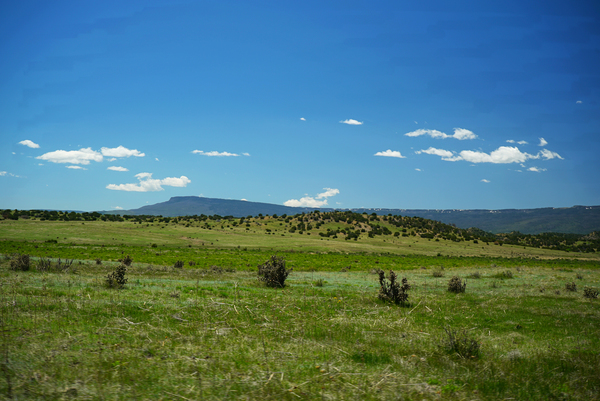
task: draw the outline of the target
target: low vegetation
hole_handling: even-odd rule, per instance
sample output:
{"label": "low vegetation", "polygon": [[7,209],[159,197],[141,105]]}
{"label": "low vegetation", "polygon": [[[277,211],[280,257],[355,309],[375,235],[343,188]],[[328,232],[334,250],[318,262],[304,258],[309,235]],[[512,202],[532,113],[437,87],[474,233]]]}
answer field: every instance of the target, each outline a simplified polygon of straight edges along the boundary
{"label": "low vegetation", "polygon": [[[316,235],[310,230],[326,230],[328,222],[304,221],[304,234],[273,231],[297,218],[266,216],[254,219],[210,221],[207,228],[197,226],[196,220],[159,222],[75,220],[63,221],[1,220],[0,303],[0,399],[274,399],[281,400],[314,399],[461,399],[600,400],[600,309],[599,296],[600,265],[594,253],[570,254],[578,258],[557,258],[555,251],[489,244],[490,254],[466,256],[466,241],[447,243],[414,236],[359,235],[357,241]],[[390,225],[389,220],[367,215],[370,224]],[[432,272],[443,271],[451,280],[436,278]],[[248,223],[257,233],[243,234]],[[568,290],[576,282],[583,291]],[[470,278],[468,292],[462,277]],[[242,241],[254,241],[251,248]]]}

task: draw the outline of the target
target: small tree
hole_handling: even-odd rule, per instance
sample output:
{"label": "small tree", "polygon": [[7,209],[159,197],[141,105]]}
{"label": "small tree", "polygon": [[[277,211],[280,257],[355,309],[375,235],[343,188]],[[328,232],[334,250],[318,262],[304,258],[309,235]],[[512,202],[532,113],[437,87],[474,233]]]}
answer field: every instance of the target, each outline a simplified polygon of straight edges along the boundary
{"label": "small tree", "polygon": [[258,266],[258,280],[265,282],[266,285],[270,287],[278,287],[283,288],[285,285],[285,281],[292,269],[286,269],[285,264],[285,260],[281,257],[274,255],[263,264]]}
{"label": "small tree", "polygon": [[380,290],[378,296],[378,298],[384,301],[403,305],[407,304],[408,296],[407,292],[410,288],[406,278],[402,278],[402,286],[397,281],[397,275],[390,269],[389,281],[385,278],[385,274],[383,270],[379,270],[378,275],[379,273]]}

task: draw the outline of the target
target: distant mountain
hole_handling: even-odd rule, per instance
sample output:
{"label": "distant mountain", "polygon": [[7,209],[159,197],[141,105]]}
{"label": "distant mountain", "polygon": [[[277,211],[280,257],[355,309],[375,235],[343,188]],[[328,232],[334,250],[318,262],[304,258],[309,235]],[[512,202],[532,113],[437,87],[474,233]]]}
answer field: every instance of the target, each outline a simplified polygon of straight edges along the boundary
{"label": "distant mountain", "polygon": [[[106,212],[101,212],[107,214],[134,215],[161,215],[165,217],[172,217],[188,215],[214,215],[240,217],[263,215],[283,214],[294,215],[304,212],[308,213],[317,209],[311,208],[291,207],[273,204],[235,200],[210,198],[190,196],[183,197],[173,197],[168,201],[131,210],[121,210]],[[335,209],[318,209],[324,211],[332,211]]]}
{"label": "distant mountain", "polygon": [[[424,218],[455,225],[460,228],[475,227],[493,233],[505,233],[516,231],[526,234],[536,234],[544,232],[587,234],[594,231],[600,231],[600,206],[575,206],[567,208],[511,209],[495,210],[457,210],[397,209],[341,209],[323,208],[317,209],[325,212],[339,210],[350,210],[354,212],[383,215],[390,214]],[[214,215],[240,217],[263,215],[293,215],[318,210],[313,208],[291,207],[266,203],[187,196],[185,197],[173,197],[168,201],[131,210],[124,210],[101,212],[108,214],[133,215],[161,215],[167,217],[190,215]]]}

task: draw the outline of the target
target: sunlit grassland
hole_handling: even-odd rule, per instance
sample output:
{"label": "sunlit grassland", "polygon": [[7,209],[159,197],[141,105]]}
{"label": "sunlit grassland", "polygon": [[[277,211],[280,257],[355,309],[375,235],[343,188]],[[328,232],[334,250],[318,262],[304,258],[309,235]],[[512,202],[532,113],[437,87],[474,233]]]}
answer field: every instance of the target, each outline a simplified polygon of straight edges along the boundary
{"label": "sunlit grassland", "polygon": [[[600,389],[600,301],[582,298],[583,285],[599,287],[600,271],[593,269],[514,268],[512,279],[497,279],[506,268],[446,268],[443,277],[433,277],[431,268],[397,271],[412,284],[408,307],[387,305],[377,300],[378,277],[368,271],[370,267],[390,268],[380,263],[358,271],[293,271],[284,289],[267,288],[259,284],[253,271],[217,274],[205,269],[179,269],[135,263],[128,271],[129,282],[124,290],[107,289],[102,280],[113,267],[84,263],[69,273],[13,272],[4,263],[0,268],[0,295],[2,368],[0,382],[0,394],[18,399],[224,399],[498,399],[599,399]],[[476,358],[464,358],[446,348],[446,327],[478,341],[481,352]],[[446,290],[449,277],[456,274],[468,280],[466,293],[455,295]],[[565,291],[566,282],[577,282],[578,292]],[[477,272],[481,278],[467,278]]]}
{"label": "sunlit grassland", "polygon": [[[161,223],[139,224],[132,222],[74,222],[27,220],[0,220],[0,253],[17,252],[15,244],[8,241],[21,242],[25,252],[37,256],[52,256],[43,252],[52,249],[54,244],[45,245],[45,241],[56,240],[63,254],[67,248],[71,248],[73,257],[84,259],[87,253],[91,259],[104,256],[91,254],[107,247],[136,253],[136,260],[151,263],[171,264],[178,258],[192,258],[206,250],[224,250],[293,251],[323,253],[328,252],[434,256],[500,258],[538,258],[542,259],[573,258],[592,261],[600,261],[600,255],[593,253],[577,253],[508,245],[503,246],[470,241],[457,242],[444,240],[438,241],[416,237],[377,236],[373,239],[363,235],[358,241],[320,237],[315,229],[311,234],[287,233],[285,223],[276,219],[267,218],[252,222],[248,228],[244,225],[233,226],[225,222],[194,223],[188,226],[175,223]],[[317,232],[343,227],[343,223],[326,223]],[[77,247],[86,246],[90,251],[76,252]]]}
{"label": "sunlit grassland", "polygon": [[[120,222],[0,221],[0,254],[32,254],[32,270],[25,272],[12,271],[6,258],[0,264],[0,397],[19,399],[275,399],[486,399],[581,400],[600,399],[600,300],[583,298],[583,286],[600,288],[599,256],[493,244],[428,240],[423,238],[382,236],[351,241],[285,232],[280,222],[266,219],[249,227],[214,223],[198,225]],[[394,270],[412,284],[406,308],[378,301],[377,269]],[[285,258],[292,271],[283,289],[266,288],[256,279],[257,266],[275,253]],[[135,260],[127,272],[128,283],[122,291],[105,287],[105,278],[126,254]],[[479,344],[480,352],[473,358],[448,349],[447,329]],[[76,260],[64,273],[36,271],[40,258]],[[448,280],[455,274],[468,281],[465,294],[448,293]],[[566,283],[576,283],[577,291],[567,291]],[[177,260],[185,261],[185,268],[172,267]]]}

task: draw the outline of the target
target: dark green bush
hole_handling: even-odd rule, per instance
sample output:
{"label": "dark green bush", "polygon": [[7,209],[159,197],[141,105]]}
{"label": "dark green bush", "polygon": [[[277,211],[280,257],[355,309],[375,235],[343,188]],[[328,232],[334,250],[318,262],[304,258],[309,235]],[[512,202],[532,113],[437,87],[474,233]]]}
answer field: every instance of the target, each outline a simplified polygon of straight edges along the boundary
{"label": "dark green bush", "polygon": [[444,276],[444,272],[440,270],[436,270],[432,272],[433,277],[440,278],[438,277],[442,277]]}
{"label": "dark green bush", "polygon": [[10,268],[11,270],[20,271],[28,271],[30,268],[30,260],[29,255],[25,255],[17,254],[10,259]]}
{"label": "dark green bush", "polygon": [[407,292],[410,288],[406,278],[402,278],[402,285],[399,284],[397,280],[397,276],[391,269],[389,275],[389,279],[386,279],[385,274],[383,270],[378,270],[380,287],[378,298],[384,301],[402,305],[406,304],[408,300],[408,294]]}
{"label": "dark green bush", "polygon": [[585,287],[584,290],[584,297],[590,299],[597,299],[599,294],[599,292],[597,289],[590,287]]}
{"label": "dark green bush", "polygon": [[121,289],[124,287],[127,282],[127,278],[125,278],[126,270],[127,272],[127,267],[123,264],[121,264],[111,273],[107,275],[105,282],[106,286],[110,288]]}
{"label": "dark green bush", "polygon": [[474,339],[469,337],[467,331],[462,331],[454,330],[448,327],[445,328],[446,336],[443,342],[443,347],[447,352],[456,354],[465,359],[471,358],[472,359],[480,357],[480,343]]}
{"label": "dark green bush", "polygon": [[285,285],[285,281],[292,269],[286,269],[285,260],[281,257],[274,255],[263,264],[258,266],[258,279],[270,287],[278,287],[283,288]]}
{"label": "dark green bush", "polygon": [[570,283],[566,283],[565,287],[567,291],[569,291],[573,292],[577,291],[577,287],[574,281]]}
{"label": "dark green bush", "polygon": [[125,258],[117,260],[120,262],[124,265],[126,266],[130,266],[132,264],[133,260],[130,256],[131,255],[127,255]]}
{"label": "dark green bush", "polygon": [[455,293],[464,293],[466,289],[466,281],[463,283],[459,276],[454,276],[449,280],[448,287],[448,291]]}
{"label": "dark green bush", "polygon": [[184,262],[180,260],[179,260],[175,262],[174,265],[175,268],[183,268],[184,264]]}

